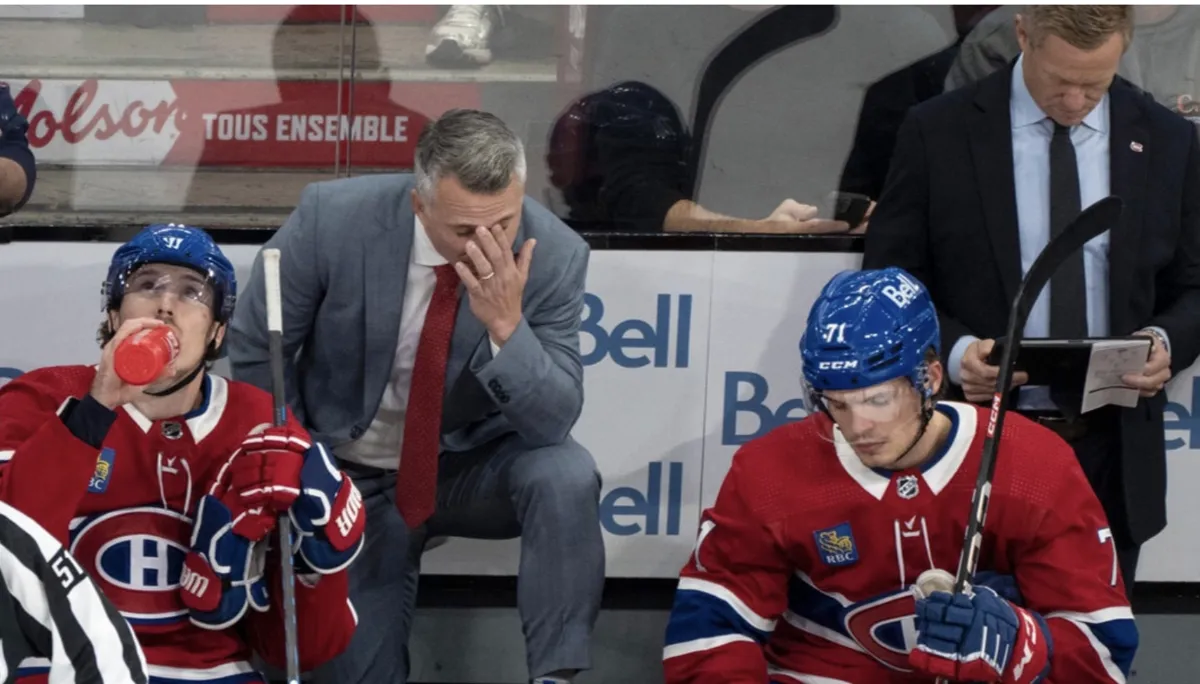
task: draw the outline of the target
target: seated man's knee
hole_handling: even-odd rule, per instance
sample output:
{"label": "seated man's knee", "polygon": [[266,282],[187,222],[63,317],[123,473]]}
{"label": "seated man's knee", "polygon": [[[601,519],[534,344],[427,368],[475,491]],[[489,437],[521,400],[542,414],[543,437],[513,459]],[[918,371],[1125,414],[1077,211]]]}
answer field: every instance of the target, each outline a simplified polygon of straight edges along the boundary
{"label": "seated man's knee", "polygon": [[601,479],[594,460],[589,451],[572,439],[562,444],[540,448],[530,452],[527,467],[523,469],[520,486],[526,494],[543,498],[548,497],[572,505],[598,504],[601,486]]}

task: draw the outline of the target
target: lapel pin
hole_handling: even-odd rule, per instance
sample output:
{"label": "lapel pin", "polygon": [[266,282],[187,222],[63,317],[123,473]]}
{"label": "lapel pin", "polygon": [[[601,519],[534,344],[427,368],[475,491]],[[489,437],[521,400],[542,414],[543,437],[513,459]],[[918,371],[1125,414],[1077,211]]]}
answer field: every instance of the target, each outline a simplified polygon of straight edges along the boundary
{"label": "lapel pin", "polygon": [[1133,152],[1137,153],[1141,153],[1143,150],[1143,146],[1140,142],[1132,141],[1130,144],[1130,148]]}

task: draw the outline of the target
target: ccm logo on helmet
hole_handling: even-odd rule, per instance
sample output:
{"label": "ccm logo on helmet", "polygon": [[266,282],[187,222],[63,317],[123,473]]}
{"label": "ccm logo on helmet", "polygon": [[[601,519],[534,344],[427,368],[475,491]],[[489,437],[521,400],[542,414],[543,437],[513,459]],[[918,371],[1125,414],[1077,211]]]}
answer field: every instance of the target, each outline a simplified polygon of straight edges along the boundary
{"label": "ccm logo on helmet", "polygon": [[857,368],[858,364],[857,360],[846,360],[844,361],[829,361],[817,362],[818,369],[823,370],[845,370]]}
{"label": "ccm logo on helmet", "polygon": [[897,277],[900,282],[900,286],[888,285],[882,288],[882,294],[888,298],[901,308],[905,308],[912,303],[912,302],[921,291],[920,284],[902,274],[897,274]]}

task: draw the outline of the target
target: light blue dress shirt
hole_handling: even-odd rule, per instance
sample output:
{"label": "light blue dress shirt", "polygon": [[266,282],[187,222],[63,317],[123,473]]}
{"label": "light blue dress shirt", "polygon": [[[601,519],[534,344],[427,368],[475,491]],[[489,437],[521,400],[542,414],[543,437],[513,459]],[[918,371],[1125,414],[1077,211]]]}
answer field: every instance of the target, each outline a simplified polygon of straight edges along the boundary
{"label": "light blue dress shirt", "polygon": [[[1048,242],[1050,237],[1050,165],[1049,150],[1054,124],[1035,102],[1026,85],[1023,75],[1023,57],[1019,57],[1012,73],[1010,104],[1014,181],[1022,273],[1023,277]],[[1076,153],[1082,209],[1110,195],[1110,166],[1109,153],[1110,115],[1109,98],[1107,94],[1079,125],[1071,126],[1070,137]],[[1089,337],[1109,336],[1109,231],[1087,242],[1084,251],[1084,265],[1086,292],[1086,314]],[[1024,331],[1025,338],[1044,338],[1050,335],[1050,284],[1046,285],[1031,309]],[[1022,389],[1020,407],[1028,409],[1054,409],[1047,387],[1027,387]],[[948,358],[951,381],[961,385],[961,361],[967,347],[977,337],[965,336],[955,343]],[[1154,329],[1166,340],[1165,331]]]}

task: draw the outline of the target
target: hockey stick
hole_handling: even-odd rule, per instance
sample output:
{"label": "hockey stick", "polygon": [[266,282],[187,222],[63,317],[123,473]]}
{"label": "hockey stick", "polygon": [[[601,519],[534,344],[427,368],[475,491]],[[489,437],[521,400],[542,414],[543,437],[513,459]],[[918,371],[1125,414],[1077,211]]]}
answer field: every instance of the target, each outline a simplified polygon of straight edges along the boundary
{"label": "hockey stick", "polygon": [[[286,425],[287,421],[282,343],[282,310],[279,266],[281,254],[279,249],[268,248],[263,250],[264,279],[269,337],[269,356],[272,380],[273,408],[273,423],[277,428]],[[295,584],[289,516],[285,513],[279,515],[277,523],[280,547],[281,581],[283,595],[286,671],[288,684],[299,684],[300,675],[295,597]]]}
{"label": "hockey stick", "polygon": [[[1011,308],[1007,324],[1006,343],[1003,348],[980,465],[971,504],[971,516],[968,523],[953,587],[929,587],[929,589],[961,593],[977,568],[999,444],[1008,407],[1011,381],[1015,371],[1015,362],[1029,312],[1043,289],[1054,273],[1065,260],[1089,241],[1117,224],[1123,209],[1123,202],[1117,196],[1109,196],[1093,204],[1079,214],[1065,230],[1049,242],[1031,266],[1019,286]],[[938,678],[937,683],[944,684],[949,680]]]}

